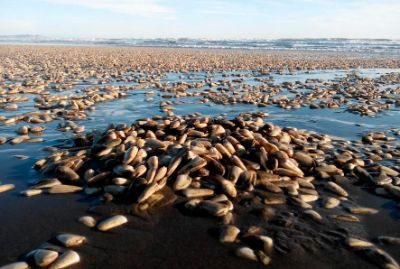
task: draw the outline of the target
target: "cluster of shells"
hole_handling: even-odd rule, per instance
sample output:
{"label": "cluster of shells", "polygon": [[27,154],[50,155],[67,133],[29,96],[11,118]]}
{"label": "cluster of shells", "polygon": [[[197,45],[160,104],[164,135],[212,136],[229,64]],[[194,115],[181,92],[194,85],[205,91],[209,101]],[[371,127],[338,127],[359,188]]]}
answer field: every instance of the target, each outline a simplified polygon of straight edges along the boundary
{"label": "cluster of shells", "polygon": [[[219,241],[238,245],[236,255],[265,264],[269,264],[274,251],[284,252],[275,239],[256,227],[247,230],[235,224],[237,206],[249,199],[258,199],[264,211],[269,212],[271,208],[286,205],[296,207],[306,221],[311,220],[316,224],[335,222],[352,223],[362,221],[358,215],[376,214],[377,210],[356,205],[341,184],[356,181],[376,189],[376,193],[395,200],[400,198],[399,166],[390,167],[382,165],[368,156],[368,145],[373,145],[375,154],[387,158],[398,155],[400,151],[387,145],[378,152],[379,142],[394,140],[383,133],[369,133],[360,142],[352,144],[348,141],[336,140],[328,136],[291,128],[284,128],[268,123],[256,114],[245,114],[231,120],[221,117],[214,118],[193,116],[145,119],[139,120],[131,125],[112,125],[103,133],[96,131],[74,137],[73,147],[55,151],[48,157],[36,162],[35,169],[56,177],[39,180],[29,189],[23,191],[21,195],[30,196],[46,193],[51,194],[83,192],[87,195],[100,195],[104,201],[131,204],[131,214],[142,216],[151,213],[154,207],[169,206],[174,202],[182,205],[183,210],[214,217],[221,223]],[[367,257],[383,268],[398,268],[397,262],[381,249],[373,248]],[[90,227],[96,227],[95,222],[89,215],[80,220]],[[325,209],[336,210],[334,214],[328,214],[326,218],[317,211],[320,206]],[[364,152],[353,150],[357,143],[364,146]],[[176,197],[171,199],[172,191]],[[352,236],[344,235],[346,240]]]}
{"label": "cluster of shells", "polygon": [[[25,113],[6,118],[1,116],[0,119],[5,125],[17,124],[20,122],[25,122],[32,125],[23,125],[15,131],[20,135],[11,139],[0,137],[0,144],[9,143],[14,145],[24,142],[43,142],[42,138],[38,137],[46,128],[40,124],[45,124],[57,120],[62,120],[57,129],[62,132],[71,131],[75,133],[79,133],[85,130],[84,126],[80,126],[74,122],[87,119],[87,111],[94,111],[94,104],[119,99],[125,96],[129,88],[124,86],[108,86],[100,88],[86,88],[83,95],[74,95],[70,96],[64,95],[51,95],[48,91],[42,90],[34,92],[37,96],[34,100],[35,106],[39,111]],[[37,137],[30,137],[29,134],[35,134]],[[9,92],[4,94],[9,94]]]}
{"label": "cluster of shells", "polygon": [[[287,254],[289,241],[305,240],[302,244],[311,246],[310,239],[293,225],[296,221],[309,225],[311,229],[325,227],[325,237],[359,253],[382,268],[400,268],[395,260],[377,244],[399,245],[399,239],[386,235],[373,239],[359,238],[350,232],[329,231],[333,225],[355,224],[379,211],[355,204],[345,186],[356,183],[379,195],[398,202],[400,198],[400,148],[394,143],[400,131],[395,129],[385,132],[371,132],[364,135],[360,141],[347,141],[293,128],[284,128],[265,122],[262,118],[266,114],[241,115],[232,120],[221,117],[173,116],[174,105],[179,105],[185,97],[198,97],[197,102],[201,104],[212,102],[220,104],[246,103],[261,106],[275,105],[284,109],[293,109],[308,105],[311,109],[347,107],[349,111],[371,117],[398,104],[400,74],[393,73],[370,79],[351,74],[339,79],[328,81],[317,79],[277,84],[273,82],[272,74],[294,74],[299,71],[379,67],[399,68],[400,61],[394,59],[348,55],[338,58],[336,54],[297,52],[252,52],[209,50],[200,52],[196,50],[105,48],[55,48],[20,46],[2,46],[0,52],[0,111],[6,112],[8,116],[0,115],[0,122],[5,125],[24,124],[16,129],[17,137],[0,137],[0,145],[6,143],[43,142],[41,135],[48,127],[48,123],[58,120],[57,131],[73,133],[73,147],[69,144],[62,149],[48,147],[52,152],[49,157],[37,161],[34,167],[47,177],[32,183],[21,195],[30,196],[45,194],[82,193],[89,196],[99,196],[101,201],[129,205],[130,213],[145,218],[160,208],[176,205],[184,212],[215,218],[219,229],[218,239],[223,243],[233,245],[237,256],[268,265],[277,254]],[[177,99],[160,101],[160,110],[167,116],[139,120],[131,125],[112,125],[104,132],[94,131],[84,134],[86,126],[76,123],[88,118],[89,112],[94,110],[97,103],[121,99],[132,90],[154,88],[163,99]],[[33,267],[65,268],[81,261],[78,253],[68,248],[77,246],[86,241],[84,237],[72,234],[63,234],[29,252],[22,261],[0,268],[13,269]],[[107,216],[99,221],[90,216],[79,217],[79,222],[92,229],[107,231],[129,222],[129,215]],[[253,214],[252,209],[263,218],[249,227],[240,220]],[[180,82],[161,82],[167,73],[181,73]],[[14,189],[14,184],[2,184],[0,193]],[[191,72],[206,72],[206,78],[191,77]],[[31,103],[31,112],[17,113]],[[147,91],[145,96],[151,99],[154,91]],[[290,93],[295,97],[282,96],[283,91]],[[245,84],[252,79],[259,85]],[[214,80],[215,76],[221,74],[224,79]]]}
{"label": "cluster of shells", "polygon": [[284,73],[288,70],[292,72],[303,70],[347,69],[360,67],[367,68],[398,68],[400,61],[394,57],[379,55],[350,54],[342,53],[339,58],[336,53],[323,52],[267,51],[211,50],[181,49],[146,48],[63,47],[27,46],[2,46],[0,56],[3,60],[0,67],[5,79],[16,81],[20,79],[28,85],[42,82],[49,79],[59,83],[72,83],[77,79],[89,80],[93,77],[101,81],[106,81],[111,78],[116,78],[122,81],[126,81],[123,74],[134,71],[147,72],[153,74],[168,72],[189,72],[204,71],[208,72],[235,70],[259,70],[263,73],[275,72]]}
{"label": "cluster of shells", "polygon": [[80,257],[78,253],[70,248],[77,247],[85,242],[87,240],[84,236],[73,234],[59,234],[53,239],[40,245],[39,247],[35,249],[30,251],[24,255],[23,260],[0,267],[2,269],[18,269],[41,268],[58,269],[69,268],[74,265],[80,262]]}
{"label": "cluster of shells", "polygon": [[[344,105],[347,106],[347,110],[353,113],[357,113],[364,116],[374,116],[380,112],[389,109],[394,105],[399,107],[400,103],[398,98],[399,90],[400,76],[397,72],[387,75],[383,75],[375,79],[365,78],[351,73],[338,81],[329,81],[325,82],[318,80],[307,79],[304,83],[300,81],[292,82],[285,82],[278,86],[269,80],[267,80],[255,77],[257,81],[264,83],[259,86],[252,86],[244,83],[236,84],[232,81],[227,81],[221,80],[208,85],[216,87],[217,90],[210,89],[203,94],[205,98],[219,104],[234,104],[238,103],[247,104],[253,104],[262,107],[270,105],[275,105],[284,109],[296,109],[307,106],[312,109],[319,109],[326,108],[337,109]],[[285,90],[295,97],[290,97],[281,94]],[[385,88],[385,86],[394,86],[394,88]]]}
{"label": "cluster of shells", "polygon": [[[80,247],[79,246],[87,242],[87,238],[85,236],[68,233],[63,233],[58,235],[54,238],[42,244],[37,248],[28,252],[22,256],[21,260],[7,265],[1,266],[0,269],[20,269],[39,268],[60,269],[69,268],[74,265],[79,263],[81,260],[80,255],[75,251],[70,248]],[[88,216],[84,216],[78,219],[78,221],[91,228],[96,227],[98,231],[106,232],[116,227],[123,225],[128,221],[125,216],[117,215],[97,221],[92,217]]]}
{"label": "cluster of shells", "polygon": [[[284,109],[294,109],[306,106],[313,108],[338,108],[345,105],[348,111],[370,116],[399,105],[398,96],[399,88],[391,86],[399,84],[399,75],[394,73],[374,79],[363,78],[353,74],[347,76],[336,81],[325,81],[311,78],[305,82],[286,82],[279,84],[274,83],[271,74],[293,74],[299,71],[307,71],[329,69],[339,69],[378,67],[395,68],[400,66],[398,61],[392,59],[345,56],[339,59],[334,55],[313,53],[244,52],[208,51],[200,53],[196,50],[130,49],[54,48],[50,50],[40,47],[22,47],[4,46],[0,55],[0,110],[16,113],[14,115],[0,116],[0,122],[6,125],[11,125],[26,121],[29,133],[42,134],[43,126],[33,128],[29,125],[42,125],[57,120],[61,120],[58,130],[63,132],[71,130],[76,133],[83,132],[85,127],[72,122],[87,119],[89,111],[93,111],[97,103],[119,99],[128,95],[130,90],[152,88],[159,90],[162,98],[171,98],[198,97],[198,103],[203,104],[211,101],[220,104],[233,104],[237,103],[254,104],[261,106],[275,105]],[[177,72],[184,74],[198,71],[207,72],[207,78],[191,82],[184,81],[184,76],[180,76],[181,81],[177,83],[159,82],[169,73]],[[0,143],[18,144],[24,142],[43,142],[42,137],[32,136],[23,130],[16,130],[21,136],[9,138],[0,136]],[[173,115],[171,102],[162,101],[162,111],[169,116]],[[235,77],[231,80],[225,79],[214,81],[214,75],[220,73],[225,77]],[[18,113],[20,103],[30,107],[28,112]],[[282,96],[283,90],[295,95],[293,97]],[[132,86],[116,86],[111,83],[128,83]],[[253,78],[259,85],[246,84]],[[76,90],[78,85],[87,85],[84,89]],[[247,70],[247,74],[234,72]],[[182,99],[173,103],[179,105]]]}

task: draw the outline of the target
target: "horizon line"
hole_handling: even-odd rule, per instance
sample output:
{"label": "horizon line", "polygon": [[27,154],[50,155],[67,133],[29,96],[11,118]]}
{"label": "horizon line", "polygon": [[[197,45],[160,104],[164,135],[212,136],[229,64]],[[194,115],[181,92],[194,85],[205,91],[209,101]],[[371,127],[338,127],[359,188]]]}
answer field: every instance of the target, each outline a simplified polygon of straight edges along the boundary
{"label": "horizon line", "polygon": [[38,37],[43,39],[62,40],[76,40],[87,41],[99,39],[103,39],[114,40],[123,39],[146,40],[153,40],[157,39],[168,40],[178,40],[182,39],[193,40],[223,41],[252,41],[275,40],[316,40],[320,39],[333,40],[385,40],[400,41],[400,38],[374,37],[373,38],[369,37],[353,37],[355,38],[349,37],[273,37],[269,38],[265,37],[248,37],[222,38],[200,37],[189,37],[185,36],[175,37],[131,37],[127,36],[121,37],[106,37],[102,36],[92,37],[62,37],[52,36],[40,34],[0,34],[0,38],[15,37],[13,38],[32,37]]}

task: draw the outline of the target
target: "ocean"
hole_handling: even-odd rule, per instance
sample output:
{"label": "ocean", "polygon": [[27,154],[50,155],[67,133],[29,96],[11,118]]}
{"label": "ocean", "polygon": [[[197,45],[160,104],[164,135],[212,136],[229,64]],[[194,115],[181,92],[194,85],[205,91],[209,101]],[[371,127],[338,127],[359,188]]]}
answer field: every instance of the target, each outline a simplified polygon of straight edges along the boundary
{"label": "ocean", "polygon": [[319,51],[342,52],[380,53],[400,56],[400,40],[388,39],[355,39],[333,38],[311,39],[262,39],[252,40],[248,39],[240,40],[220,40],[202,39],[180,38],[162,38],[148,39],[126,38],[103,38],[81,39],[51,38],[42,36],[22,35],[15,36],[0,36],[0,44],[46,44],[69,45],[92,45],[115,46],[140,47],[161,47],[184,48],[227,49],[262,50],[279,50],[302,51]]}

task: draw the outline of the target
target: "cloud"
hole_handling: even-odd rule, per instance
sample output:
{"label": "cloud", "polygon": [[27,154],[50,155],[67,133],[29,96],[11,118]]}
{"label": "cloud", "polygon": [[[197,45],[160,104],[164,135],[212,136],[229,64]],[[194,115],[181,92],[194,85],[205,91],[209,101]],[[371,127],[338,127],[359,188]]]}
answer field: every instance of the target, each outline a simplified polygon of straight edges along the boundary
{"label": "cloud", "polygon": [[161,16],[164,18],[171,18],[175,11],[176,10],[166,7],[162,6],[153,0],[42,0],[54,4],[63,4],[70,5],[81,6],[93,9],[97,9],[108,10],[114,12],[122,13],[132,15],[136,15],[148,17],[157,16]]}
{"label": "cloud", "polygon": [[[85,0],[12,0],[13,5],[3,5],[0,14],[0,34],[31,33],[55,36],[84,37],[100,36],[107,37],[203,37],[216,39],[221,38],[314,38],[333,37],[356,38],[385,38],[400,39],[400,0],[281,0],[250,0],[246,1],[240,0]],[[94,10],[108,11],[107,16],[99,16]],[[53,7],[49,7],[42,3],[52,3]],[[67,5],[75,8],[66,9]],[[125,13],[131,16],[120,16]]]}
{"label": "cloud", "polygon": [[[284,37],[297,38],[329,38],[333,37],[352,38],[379,38],[400,39],[400,4],[399,0],[383,0],[379,1],[369,0],[337,0],[333,1],[329,0],[287,0],[278,2],[273,0],[254,0],[269,10],[276,11],[271,13],[273,27],[269,28],[265,33],[266,37],[280,38]],[[264,34],[258,30],[253,35],[261,36]]]}
{"label": "cloud", "polygon": [[35,22],[30,20],[16,19],[0,18],[0,33],[3,35],[10,35],[19,34],[34,33],[36,32],[36,28],[37,26]]}
{"label": "cloud", "polygon": [[242,11],[233,10],[215,9],[209,8],[211,9],[200,9],[198,12],[202,14],[211,15],[240,15],[238,16],[246,15],[246,13]]}
{"label": "cloud", "polygon": [[394,3],[390,1],[383,1],[380,3],[372,3],[366,0],[362,1],[360,0],[359,3],[364,2],[364,5],[361,5],[356,8],[339,8],[335,10],[327,10],[323,13],[312,18],[310,18],[310,22],[314,22],[316,27],[331,33],[331,35],[345,37],[361,38],[364,37],[389,38],[400,38],[400,15],[400,3]]}
{"label": "cloud", "polygon": [[258,12],[250,2],[250,4],[246,4],[238,2],[225,0],[195,0],[191,3],[196,11],[196,13],[208,15],[235,15],[242,16],[250,14],[256,15]]}

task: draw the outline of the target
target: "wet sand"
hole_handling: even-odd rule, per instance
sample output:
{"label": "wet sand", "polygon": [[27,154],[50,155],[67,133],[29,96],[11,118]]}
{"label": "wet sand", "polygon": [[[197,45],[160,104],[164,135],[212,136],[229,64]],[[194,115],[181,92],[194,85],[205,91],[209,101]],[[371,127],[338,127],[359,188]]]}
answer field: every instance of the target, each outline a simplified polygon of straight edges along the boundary
{"label": "wet sand", "polygon": [[[31,169],[37,160],[46,157],[50,153],[40,150],[45,146],[60,145],[71,133],[58,133],[54,131],[59,118],[52,123],[45,124],[47,128],[44,133],[45,141],[41,143],[24,143],[17,145],[2,144],[0,158],[2,176],[1,183],[13,183],[17,187],[13,190],[0,194],[0,214],[2,222],[0,229],[0,265],[10,263],[22,258],[24,254],[61,233],[75,233],[88,237],[88,243],[75,248],[83,260],[72,268],[263,268],[262,264],[235,257],[234,252],[237,246],[232,244],[220,244],[216,230],[218,223],[215,218],[183,212],[179,206],[169,207],[145,220],[135,216],[129,216],[129,221],[126,225],[105,233],[87,228],[77,221],[80,216],[90,214],[97,216],[120,214],[129,215],[129,206],[111,203],[96,205],[96,198],[89,198],[83,194],[41,195],[27,198],[19,196],[19,192],[26,189],[28,181],[43,178],[42,174]],[[325,243],[321,235],[331,231],[357,236],[375,242],[377,236],[388,235],[400,238],[398,201],[374,195],[372,191],[360,188],[349,182],[343,186],[348,192],[352,202],[367,207],[378,209],[378,214],[370,216],[360,216],[361,222],[355,223],[338,223],[334,221],[316,225],[312,220],[299,222],[294,226],[292,236],[281,240],[287,243],[287,254],[273,252],[270,268],[355,268],[377,268],[377,266],[345,247],[344,238],[328,235]],[[306,53],[299,56],[295,53],[282,54],[274,53],[266,55],[255,52],[241,53],[218,66],[222,59],[233,52],[218,51],[151,49],[107,49],[95,48],[108,56],[117,52],[120,60],[130,54],[129,64],[124,66],[122,70],[135,70],[143,68],[151,73],[159,61],[167,63],[164,72],[178,69],[181,60],[186,64],[180,71],[189,70],[222,70],[240,68],[249,69],[267,67],[278,72],[284,66],[283,61],[294,54],[303,59],[303,65],[314,64],[314,68],[347,68],[351,66],[399,68],[399,59],[354,58],[344,55],[337,63],[332,55]],[[289,235],[291,227],[282,227],[282,223],[269,223],[250,213],[253,209],[241,204],[235,204],[236,222],[243,230],[254,225],[263,226],[269,234],[279,238],[281,228]],[[282,205],[275,208],[285,220],[299,217],[299,212],[293,207]],[[23,58],[33,55],[40,60],[40,55],[50,48],[44,47],[27,47],[27,52]],[[396,246],[379,246],[395,258],[400,257],[400,249]],[[21,47],[4,46],[0,52],[9,56],[16,51],[21,54]],[[60,56],[61,61],[67,61],[68,57],[74,54],[74,48],[58,48],[67,55]],[[2,131],[8,137],[18,127],[1,125]],[[91,127],[103,129],[111,121],[103,119],[102,125],[88,122]],[[337,210],[326,210],[319,207],[318,211],[324,218]],[[17,160],[13,155],[26,155],[30,158],[26,160]],[[91,56],[91,48],[82,48],[80,53],[87,53]],[[92,59],[83,57],[85,64],[93,64]],[[21,106],[23,112],[30,111],[30,106]],[[138,63],[134,62],[132,55],[140,56]],[[4,112],[7,117],[20,112]],[[256,61],[257,57],[262,57],[266,64]],[[122,116],[123,122],[133,123]],[[78,124],[86,125],[86,121],[77,121]],[[12,78],[7,78],[4,83],[8,84]],[[146,67],[146,63],[150,63],[154,67]],[[358,135],[353,130],[350,135]],[[295,67],[297,62],[290,63]],[[75,75],[70,79],[78,79]],[[137,117],[141,116],[138,110]]]}
{"label": "wet sand", "polygon": [[[87,236],[89,240],[87,244],[77,248],[82,257],[82,262],[72,268],[211,268],[266,268],[263,265],[237,258],[233,254],[234,248],[219,243],[212,231],[216,227],[214,219],[197,216],[182,215],[180,211],[173,208],[166,211],[160,216],[155,216],[153,221],[146,221],[139,218],[131,218],[129,224],[110,233],[102,233],[90,230],[77,221],[77,217],[86,214],[90,202],[82,195],[77,194],[54,196],[40,196],[28,198],[21,198],[18,192],[26,187],[24,182],[19,182],[16,190],[0,196],[0,212],[2,219],[0,229],[1,252],[0,263],[4,264],[12,262],[23,254],[55,236],[61,232],[75,233]],[[373,264],[369,263],[350,251],[345,250],[340,246],[333,248],[329,245],[310,252],[300,252],[293,250],[289,254],[275,257],[269,268],[308,268],[312,267],[323,268],[377,268]],[[386,234],[399,237],[398,222],[400,218],[391,200],[381,198],[352,187],[351,197],[357,202],[365,206],[380,209],[379,213],[372,218],[366,216],[361,224],[355,227],[348,227],[363,238],[374,238],[379,235]],[[0,162],[9,164],[3,171],[15,178],[24,178],[25,172],[22,168],[28,169],[33,161],[20,165],[20,161],[1,155]],[[383,248],[390,252],[393,257],[399,257],[400,251],[395,245]],[[112,207],[104,206],[97,209],[97,212],[115,212]],[[17,166],[17,171],[11,168]]]}

